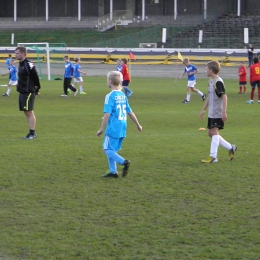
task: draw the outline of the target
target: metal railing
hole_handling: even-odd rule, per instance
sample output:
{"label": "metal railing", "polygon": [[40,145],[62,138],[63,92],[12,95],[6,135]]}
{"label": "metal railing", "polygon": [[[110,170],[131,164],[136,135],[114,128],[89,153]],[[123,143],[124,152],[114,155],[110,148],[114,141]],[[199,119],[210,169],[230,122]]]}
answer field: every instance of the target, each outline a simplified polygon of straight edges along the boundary
{"label": "metal railing", "polygon": [[133,11],[131,10],[116,10],[99,18],[98,19],[98,30],[101,31],[105,31],[117,25],[128,25],[128,24],[133,22]]}

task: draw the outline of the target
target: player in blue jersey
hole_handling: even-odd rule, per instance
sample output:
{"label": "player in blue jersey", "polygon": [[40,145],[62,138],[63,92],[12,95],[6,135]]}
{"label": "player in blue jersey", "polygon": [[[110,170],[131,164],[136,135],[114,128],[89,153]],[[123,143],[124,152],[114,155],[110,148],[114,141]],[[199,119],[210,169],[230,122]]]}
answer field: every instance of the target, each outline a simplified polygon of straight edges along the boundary
{"label": "player in blue jersey", "polygon": [[128,114],[135,124],[136,124],[138,131],[142,132],[142,127],[139,123],[137,118],[129,105],[128,100],[126,96],[121,90],[122,78],[122,74],[118,71],[110,71],[107,76],[107,85],[112,91],[106,95],[104,105],[104,115],[101,126],[96,135],[100,137],[106,128],[105,134],[102,147],[107,157],[109,166],[109,172],[101,177],[109,177],[116,178],[118,177],[117,168],[117,163],[123,166],[122,171],[122,176],[124,177],[127,175],[130,164],[130,161],[123,158],[117,153],[121,148],[123,141],[126,136],[127,124],[127,116]]}
{"label": "player in blue jersey", "polygon": [[73,60],[75,61],[74,68],[74,75],[73,73],[74,79],[74,83],[73,85],[75,88],[76,84],[80,84],[79,85],[80,94],[86,94],[83,89],[83,77],[82,79],[81,74],[86,75],[84,76],[88,75],[84,72],[82,70],[81,72],[80,59],[81,58],[77,57]]}
{"label": "player in blue jersey", "polygon": [[68,95],[68,89],[72,90],[74,92],[74,96],[76,96],[78,92],[78,90],[71,85],[71,83],[73,75],[74,68],[72,63],[71,63],[69,58],[66,54],[66,56],[64,56],[65,68],[64,79],[63,86],[64,94],[61,95],[61,97],[67,97]]}
{"label": "player in blue jersey", "polygon": [[198,71],[197,67],[190,63],[190,62],[188,58],[184,58],[183,63],[185,66],[185,67],[184,71],[180,77],[181,79],[186,73],[188,78],[187,91],[186,99],[182,101],[182,102],[186,104],[190,102],[191,92],[191,91],[195,92],[202,97],[203,102],[204,101],[206,97],[206,94],[203,93],[199,90],[195,88],[196,80],[196,79],[195,75]]}
{"label": "player in blue jersey", "polygon": [[117,62],[117,68],[116,66],[117,71],[120,71],[121,73],[122,67],[122,63],[121,59],[118,59]]}
{"label": "player in blue jersey", "polygon": [[4,76],[9,74],[10,75],[9,78],[9,82],[7,90],[5,94],[2,95],[8,97],[11,91],[11,87],[12,85],[15,86],[17,85],[17,70],[14,64],[14,60],[12,58],[9,63],[8,70],[9,68],[9,72],[5,74],[1,75]]}
{"label": "player in blue jersey", "polygon": [[[12,59],[12,55],[10,54],[8,54],[8,58],[6,59],[5,64],[6,64],[8,69],[9,69],[10,63],[10,62]],[[11,78],[11,74],[9,74],[9,80]]]}
{"label": "player in blue jersey", "polygon": [[10,66],[10,62],[12,59],[12,55],[10,54],[8,54],[8,58],[6,59],[5,64],[8,66],[6,67]]}

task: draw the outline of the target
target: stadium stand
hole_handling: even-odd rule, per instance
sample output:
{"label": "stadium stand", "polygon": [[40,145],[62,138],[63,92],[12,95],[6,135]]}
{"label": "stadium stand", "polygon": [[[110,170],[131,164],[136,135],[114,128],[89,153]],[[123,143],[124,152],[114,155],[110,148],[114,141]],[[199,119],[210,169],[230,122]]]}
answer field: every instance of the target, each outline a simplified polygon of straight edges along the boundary
{"label": "stadium stand", "polygon": [[235,13],[230,12],[223,15],[211,21],[191,27],[185,31],[178,34],[169,39],[169,46],[172,47],[179,48],[184,46],[188,48],[195,48],[199,46],[198,42],[199,30],[203,30],[203,44],[199,47],[208,48],[244,48],[244,28],[249,28],[249,33],[250,41],[253,45],[257,45],[260,41],[260,16],[259,12],[254,12],[242,13],[240,17]]}

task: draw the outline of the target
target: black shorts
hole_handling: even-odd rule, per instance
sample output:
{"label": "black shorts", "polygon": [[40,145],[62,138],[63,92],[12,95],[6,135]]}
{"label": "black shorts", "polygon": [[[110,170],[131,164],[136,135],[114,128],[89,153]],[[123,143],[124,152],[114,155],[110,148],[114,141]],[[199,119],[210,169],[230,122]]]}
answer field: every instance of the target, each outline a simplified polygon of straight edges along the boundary
{"label": "black shorts", "polygon": [[215,127],[219,129],[220,131],[220,129],[224,129],[224,121],[223,123],[222,118],[208,118],[208,124],[207,128],[210,129],[215,128]]}
{"label": "black shorts", "polygon": [[34,107],[35,93],[20,93],[19,96],[19,110],[22,111],[32,111]]}
{"label": "black shorts", "polygon": [[245,81],[241,81],[240,80],[239,85],[246,85],[248,83]]}
{"label": "black shorts", "polygon": [[260,88],[260,81],[255,81],[251,83],[251,85],[254,89],[257,85],[258,88]]}
{"label": "black shorts", "polygon": [[127,87],[128,86],[130,81],[128,80],[123,80],[122,85],[122,86],[126,86]]}

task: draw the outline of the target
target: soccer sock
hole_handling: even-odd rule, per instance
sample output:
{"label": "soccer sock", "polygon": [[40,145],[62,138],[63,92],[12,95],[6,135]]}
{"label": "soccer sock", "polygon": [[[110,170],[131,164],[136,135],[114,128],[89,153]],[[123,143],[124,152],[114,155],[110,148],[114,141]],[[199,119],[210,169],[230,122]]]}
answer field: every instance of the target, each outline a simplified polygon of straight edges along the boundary
{"label": "soccer sock", "polygon": [[9,95],[11,91],[11,88],[8,88],[6,94]]}
{"label": "soccer sock", "polygon": [[125,95],[127,96],[128,92],[127,90],[129,90],[125,87],[123,87]]}
{"label": "soccer sock", "polygon": [[111,159],[115,161],[119,164],[122,165],[124,162],[126,160],[114,151],[112,150],[105,150],[105,152],[109,159]]}
{"label": "soccer sock", "polygon": [[242,86],[240,86],[239,89],[239,93],[242,93]]}
{"label": "soccer sock", "polygon": [[110,173],[114,173],[112,174],[116,173],[117,169],[116,165],[116,161],[112,159],[108,156],[107,156],[109,167],[109,169]]}
{"label": "soccer sock", "polygon": [[254,99],[254,94],[255,88],[252,88],[251,93],[251,97],[250,97],[253,102]]}
{"label": "soccer sock", "polygon": [[29,133],[31,134],[29,135],[34,135],[35,134],[35,130],[30,129]]}
{"label": "soccer sock", "polygon": [[125,94],[128,95],[131,91],[128,89],[130,88],[124,87],[125,91]]}
{"label": "soccer sock", "polygon": [[246,84],[244,87],[244,94],[246,91]]}
{"label": "soccer sock", "polygon": [[258,102],[260,102],[260,88],[258,88]]}
{"label": "soccer sock", "polygon": [[83,92],[83,87],[81,86],[79,86],[80,92]]}
{"label": "soccer sock", "polygon": [[190,100],[191,94],[187,94],[186,99],[189,103]]}
{"label": "soccer sock", "polygon": [[228,150],[232,149],[232,145],[224,139],[224,138],[219,135],[219,145],[223,147],[227,150]]}
{"label": "soccer sock", "polygon": [[196,93],[198,94],[202,97],[204,94],[199,90],[197,90]]}
{"label": "soccer sock", "polygon": [[219,143],[219,135],[214,135],[212,136],[211,145],[210,152],[210,156],[214,158],[217,158],[217,155]]}

